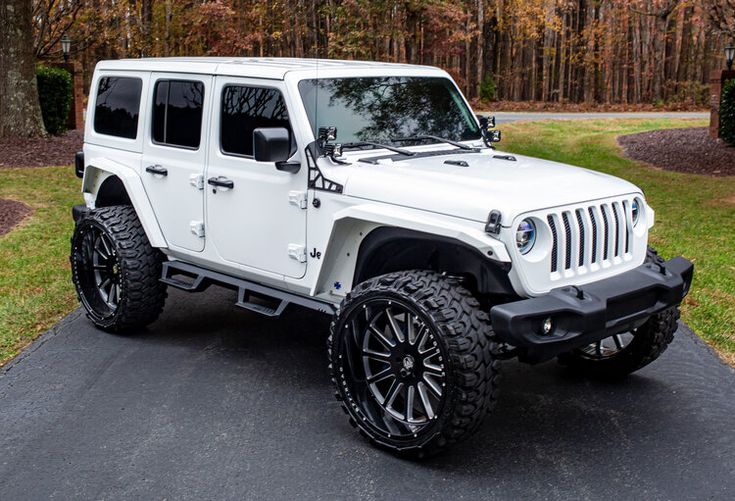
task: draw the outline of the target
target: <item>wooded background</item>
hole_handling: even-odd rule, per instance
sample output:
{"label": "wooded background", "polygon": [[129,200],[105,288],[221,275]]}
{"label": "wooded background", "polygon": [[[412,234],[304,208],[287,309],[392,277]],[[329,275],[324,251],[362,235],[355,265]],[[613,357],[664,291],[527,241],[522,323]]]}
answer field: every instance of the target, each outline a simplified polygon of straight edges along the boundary
{"label": "wooded background", "polygon": [[330,57],[334,58],[365,59],[437,65],[449,71],[471,99],[481,95],[506,100],[526,100],[583,103],[618,103],[622,104],[680,102],[706,105],[709,71],[723,66],[723,48],[735,33],[735,0],[374,0],[34,0],[34,45],[39,59],[60,59],[60,38],[65,31],[73,38],[72,58],[82,62],[88,78],[97,60],[108,58],[189,55]]}

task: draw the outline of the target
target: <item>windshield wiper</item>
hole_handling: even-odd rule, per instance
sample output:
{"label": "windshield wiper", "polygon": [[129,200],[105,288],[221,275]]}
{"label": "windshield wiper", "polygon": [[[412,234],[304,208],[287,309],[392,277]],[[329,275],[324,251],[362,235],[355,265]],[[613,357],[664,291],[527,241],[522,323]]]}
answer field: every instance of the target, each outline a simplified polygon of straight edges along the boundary
{"label": "windshield wiper", "polygon": [[392,138],[391,141],[400,142],[407,141],[428,140],[432,140],[452,145],[461,149],[466,150],[473,150],[474,148],[459,142],[437,136],[431,135],[417,135],[415,136],[406,137],[400,138]]}
{"label": "windshield wiper", "polygon": [[371,146],[384,149],[407,156],[411,156],[415,155],[415,152],[396,147],[373,142],[362,141],[360,142],[356,142],[346,143],[342,144],[342,149],[357,148],[364,146]]}

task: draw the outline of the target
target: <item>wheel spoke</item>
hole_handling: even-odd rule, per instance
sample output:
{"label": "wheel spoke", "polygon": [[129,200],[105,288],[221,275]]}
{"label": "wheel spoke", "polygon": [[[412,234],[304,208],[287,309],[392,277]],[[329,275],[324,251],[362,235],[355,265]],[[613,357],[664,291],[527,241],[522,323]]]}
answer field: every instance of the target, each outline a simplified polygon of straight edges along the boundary
{"label": "wheel spoke", "polygon": [[414,345],[418,338],[418,333],[416,329],[416,326],[414,322],[414,317],[410,314],[406,312],[406,317],[407,339],[409,344]]}
{"label": "wheel spoke", "polygon": [[620,335],[621,334],[615,334],[614,336],[613,334],[613,339],[618,350],[622,350],[624,346],[623,345],[622,339]]}
{"label": "wheel spoke", "polygon": [[383,404],[386,409],[390,409],[394,400],[395,400],[399,392],[404,385],[395,379],[392,384],[385,396]]}
{"label": "wheel spoke", "polygon": [[386,349],[390,349],[394,347],[395,343],[391,342],[374,324],[370,324],[369,329],[370,331]]}
{"label": "wheel spoke", "polygon": [[405,418],[407,422],[413,421],[413,411],[415,396],[415,387],[412,385],[407,387],[406,405],[406,409]]}
{"label": "wheel spoke", "polygon": [[98,288],[108,296],[110,291],[107,290],[107,286],[111,284],[112,282],[111,278],[109,276],[105,276],[103,281],[99,284],[98,283]]}
{"label": "wheel spoke", "polygon": [[595,348],[595,351],[598,356],[601,357],[603,356],[602,345],[602,340],[598,341],[597,341]]}
{"label": "wheel spoke", "polygon": [[390,353],[377,352],[373,350],[367,349],[362,349],[363,356],[370,359],[386,363],[390,362]]}
{"label": "wheel spoke", "polygon": [[438,365],[429,362],[425,359],[423,363],[424,366],[427,372],[431,373],[435,373],[437,375],[441,375],[442,371],[442,367]]}
{"label": "wheel spoke", "polygon": [[393,374],[390,366],[377,373],[366,378],[367,384],[373,384],[381,381],[391,377],[396,378]]}
{"label": "wheel spoke", "polygon": [[387,316],[388,322],[394,336],[399,343],[405,342],[405,338],[401,329],[393,315],[391,308],[385,308],[385,315]]}
{"label": "wheel spoke", "polygon": [[438,377],[432,374],[424,373],[423,375],[423,379],[430,391],[438,398],[440,398],[442,393],[441,387],[439,385],[435,380],[434,382],[434,377]]}
{"label": "wheel spoke", "polygon": [[107,303],[113,306],[117,303],[118,293],[118,285],[114,283],[111,287]]}
{"label": "wheel spoke", "polygon": [[425,413],[428,419],[433,419],[434,415],[433,409],[431,405],[425,383],[421,381],[417,382],[417,386],[420,398]]}
{"label": "wheel spoke", "polygon": [[103,241],[101,237],[99,237],[96,242],[94,246],[94,249],[97,255],[101,257],[103,260],[107,261],[110,257],[108,252],[103,248],[104,246]]}
{"label": "wheel spoke", "polygon": [[107,255],[107,256],[111,256],[113,255],[112,248],[111,244],[108,242],[108,238],[103,234],[100,238],[101,241]]}
{"label": "wheel spoke", "polygon": [[417,339],[416,343],[418,352],[422,355],[431,349],[431,345],[428,349],[424,346],[429,338],[429,332],[428,328],[424,325],[422,325],[417,335]]}

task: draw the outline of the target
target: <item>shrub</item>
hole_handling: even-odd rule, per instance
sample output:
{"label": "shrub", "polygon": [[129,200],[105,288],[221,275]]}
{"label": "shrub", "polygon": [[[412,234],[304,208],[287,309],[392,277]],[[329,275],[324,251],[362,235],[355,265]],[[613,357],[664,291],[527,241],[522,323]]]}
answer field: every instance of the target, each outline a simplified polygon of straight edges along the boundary
{"label": "shrub", "polygon": [[480,85],[480,98],[483,100],[491,101],[496,99],[497,90],[496,83],[492,74],[488,72],[485,75]]}
{"label": "shrub", "polygon": [[727,81],[724,85],[721,96],[721,101],[719,111],[720,118],[719,127],[719,137],[729,144],[735,146],[735,79]]}
{"label": "shrub", "polygon": [[41,111],[46,130],[51,134],[58,135],[66,130],[67,119],[71,105],[73,88],[72,78],[69,72],[61,68],[38,66],[36,71]]}

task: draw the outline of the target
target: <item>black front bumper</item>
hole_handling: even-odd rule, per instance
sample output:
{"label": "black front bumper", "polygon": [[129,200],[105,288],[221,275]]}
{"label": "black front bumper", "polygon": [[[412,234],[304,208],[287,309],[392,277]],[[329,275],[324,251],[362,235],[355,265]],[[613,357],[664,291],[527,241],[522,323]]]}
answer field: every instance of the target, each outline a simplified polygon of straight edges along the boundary
{"label": "black front bumper", "polygon": [[[565,287],[554,290],[543,296],[495,306],[490,311],[494,331],[502,341],[518,348],[520,358],[529,362],[539,362],[605,338],[611,335],[632,330],[640,326],[652,315],[680,303],[689,291],[693,275],[693,263],[681,257],[677,257],[662,264],[646,263],[632,270],[613,277],[579,287]],[[550,317],[552,329],[548,334],[544,334],[544,322]]]}

